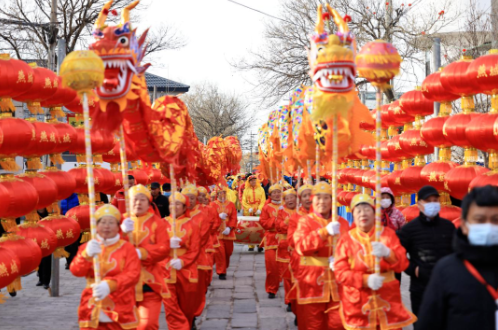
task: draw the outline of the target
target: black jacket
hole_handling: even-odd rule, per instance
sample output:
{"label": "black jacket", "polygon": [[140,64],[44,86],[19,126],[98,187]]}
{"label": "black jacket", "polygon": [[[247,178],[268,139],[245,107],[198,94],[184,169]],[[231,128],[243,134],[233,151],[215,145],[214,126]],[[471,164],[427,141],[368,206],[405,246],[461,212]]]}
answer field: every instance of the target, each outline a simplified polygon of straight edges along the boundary
{"label": "black jacket", "polygon": [[473,277],[464,265],[463,260],[468,260],[495,290],[498,286],[498,245],[487,247],[470,245],[465,235],[458,229],[455,236],[454,245],[455,252],[439,261],[435,268],[424,296],[419,315],[419,320],[416,324],[416,330],[442,330],[446,329],[459,330],[477,329],[482,330],[495,330],[495,312],[497,308],[493,298],[485,287]]}
{"label": "black jacket", "polygon": [[162,218],[169,216],[169,201],[167,197],[161,194],[157,197],[158,198],[153,199],[154,204],[156,205]]}
{"label": "black jacket", "polygon": [[[425,289],[428,283],[433,269],[435,265],[440,259],[453,252],[452,247],[452,240],[455,229],[454,225],[448,220],[436,216],[433,220],[429,220],[422,212],[419,216],[401,228],[397,233],[401,243],[409,255],[410,262],[409,266],[404,272],[411,277],[410,288],[410,292],[415,292],[422,293]],[[415,270],[418,265],[419,269],[419,276],[415,277]]]}

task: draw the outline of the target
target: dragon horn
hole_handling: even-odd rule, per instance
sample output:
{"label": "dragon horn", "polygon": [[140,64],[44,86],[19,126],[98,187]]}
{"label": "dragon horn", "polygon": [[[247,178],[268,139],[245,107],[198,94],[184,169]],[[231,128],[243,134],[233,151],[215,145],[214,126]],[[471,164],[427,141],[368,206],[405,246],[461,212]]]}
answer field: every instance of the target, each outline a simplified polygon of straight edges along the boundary
{"label": "dragon horn", "polygon": [[339,28],[339,30],[343,33],[349,32],[349,29],[346,22],[344,20],[335,9],[331,8],[330,5],[327,4],[327,6],[328,10],[333,17],[335,23]]}
{"label": "dragon horn", "polygon": [[97,29],[102,29],[102,28],[105,24],[109,11],[109,10],[112,5],[114,0],[110,0],[104,5],[100,13],[99,14],[97,19],[94,24],[94,28]]}
{"label": "dragon horn", "polygon": [[318,34],[322,34],[324,31],[324,24],[322,14],[322,5],[320,4],[317,9],[317,20],[315,30]]}
{"label": "dragon horn", "polygon": [[129,16],[129,11],[134,8],[138,5],[140,1],[138,0],[136,0],[124,8],[121,13],[121,25],[124,26],[125,24],[126,23],[130,21]]}

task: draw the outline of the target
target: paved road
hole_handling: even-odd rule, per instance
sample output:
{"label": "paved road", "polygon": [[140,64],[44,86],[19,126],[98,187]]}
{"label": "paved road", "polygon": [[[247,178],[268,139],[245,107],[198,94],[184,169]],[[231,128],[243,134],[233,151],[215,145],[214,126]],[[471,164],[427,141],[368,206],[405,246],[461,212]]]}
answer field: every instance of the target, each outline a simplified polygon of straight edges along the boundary
{"label": "paved road", "polygon": [[[236,245],[228,272],[226,281],[221,281],[215,277],[209,290],[207,298],[206,308],[202,316],[196,322],[199,329],[205,330],[236,329],[258,329],[271,330],[298,329],[294,325],[294,315],[285,311],[282,286],[277,295],[277,299],[269,299],[264,287],[265,278],[264,253],[248,252],[246,246]],[[78,329],[77,322],[77,309],[79,304],[80,294],[86,283],[84,279],[73,277],[68,270],[63,269],[65,261],[61,260],[60,298],[50,297],[48,291],[36,286],[37,278],[36,274],[32,274],[22,279],[23,290],[14,298],[9,298],[0,308],[0,329],[5,330],[67,330]],[[408,278],[404,277],[402,281],[402,292],[405,303],[409,306],[409,302],[407,290]],[[163,310],[160,319],[161,329],[167,329]],[[411,326],[405,330],[412,330]]]}

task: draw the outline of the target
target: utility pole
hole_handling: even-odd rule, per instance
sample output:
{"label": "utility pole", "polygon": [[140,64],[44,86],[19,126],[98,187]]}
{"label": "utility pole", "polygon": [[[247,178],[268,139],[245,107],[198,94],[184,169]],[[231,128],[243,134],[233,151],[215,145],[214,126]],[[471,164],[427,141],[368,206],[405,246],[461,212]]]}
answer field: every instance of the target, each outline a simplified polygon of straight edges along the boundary
{"label": "utility pole", "polygon": [[498,0],[491,0],[491,14],[492,34],[492,49],[497,49],[498,47]]}
{"label": "utility pole", "polygon": [[57,26],[57,10],[58,0],[51,0],[51,10],[49,30],[49,37],[48,66],[50,70],[55,71],[56,69],[55,55],[55,51],[57,44],[58,27]]}

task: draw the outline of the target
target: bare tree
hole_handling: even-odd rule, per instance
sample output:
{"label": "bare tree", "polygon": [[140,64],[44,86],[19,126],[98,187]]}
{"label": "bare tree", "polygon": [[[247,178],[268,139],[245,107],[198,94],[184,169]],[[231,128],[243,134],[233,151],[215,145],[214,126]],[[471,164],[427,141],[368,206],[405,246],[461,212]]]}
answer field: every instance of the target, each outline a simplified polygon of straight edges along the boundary
{"label": "bare tree", "polygon": [[[52,0],[6,0],[0,8],[0,22],[3,26],[0,30],[0,51],[15,54],[18,59],[45,59],[54,35],[66,39],[66,52],[68,53],[74,50],[87,48],[92,39],[90,38],[94,23],[103,6],[109,0],[58,0],[58,30],[55,34],[51,33],[49,24]],[[156,53],[164,50],[180,48],[185,45],[183,38],[170,26],[163,24],[152,28],[148,39],[150,47],[148,53]],[[109,14],[109,21],[116,21],[120,18],[114,15],[114,10],[120,11],[124,6],[130,4],[133,0],[115,0],[113,4],[111,14]],[[132,15],[133,23],[139,23],[138,15]],[[144,8],[146,4],[138,7],[138,14],[140,8]]]}
{"label": "bare tree", "polygon": [[231,95],[221,92],[217,86],[209,83],[192,87],[190,91],[182,97],[188,108],[197,136],[201,139],[205,137],[209,139],[215,136],[236,136],[240,138],[251,126],[252,120],[250,113],[248,113],[249,105],[235,95]]}
{"label": "bare tree", "polygon": [[[256,71],[261,94],[265,103],[273,105],[295,88],[303,84],[310,85],[310,79],[308,75],[309,68],[306,49],[309,44],[308,36],[314,29],[316,18],[316,11],[318,4],[328,3],[340,13],[351,17],[350,28],[356,36],[359,48],[367,42],[379,39],[388,40],[396,46],[405,63],[404,68],[406,72],[416,72],[416,66],[423,65],[424,59],[419,55],[424,45],[420,40],[421,35],[431,35],[452,24],[460,16],[453,0],[414,0],[409,3],[393,5],[392,1],[366,0],[285,0],[282,5],[280,15],[283,20],[268,21],[265,34],[266,43],[263,48],[252,52],[248,58],[242,59],[232,65],[242,70]],[[394,100],[394,95],[392,89],[385,92],[389,100]],[[357,84],[365,84],[364,80],[358,79]]]}

